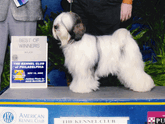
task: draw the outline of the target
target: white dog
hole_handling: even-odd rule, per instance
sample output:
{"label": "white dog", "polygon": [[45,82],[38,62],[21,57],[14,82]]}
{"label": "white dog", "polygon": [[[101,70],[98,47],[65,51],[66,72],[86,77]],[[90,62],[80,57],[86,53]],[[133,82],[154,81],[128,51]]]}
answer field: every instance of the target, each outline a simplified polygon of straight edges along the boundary
{"label": "white dog", "polygon": [[[97,90],[99,86],[99,82],[97,80],[102,76],[107,76],[111,73],[112,75],[116,75],[124,86],[131,89],[135,91],[142,92],[150,91],[155,85],[152,79],[149,75],[144,72],[144,64],[142,60],[142,56],[140,52],[139,48],[137,44],[132,37],[129,31],[125,29],[120,29],[113,33],[113,35],[97,36],[90,35],[85,33],[85,28],[82,22],[80,17],[76,14],[71,12],[63,12],[54,20],[53,29],[52,28],[54,38],[61,41],[61,45],[65,58],[65,66],[67,67],[73,78],[71,83],[70,88],[73,92],[82,93],[88,93]],[[94,70],[94,66],[98,63],[96,70]]]}

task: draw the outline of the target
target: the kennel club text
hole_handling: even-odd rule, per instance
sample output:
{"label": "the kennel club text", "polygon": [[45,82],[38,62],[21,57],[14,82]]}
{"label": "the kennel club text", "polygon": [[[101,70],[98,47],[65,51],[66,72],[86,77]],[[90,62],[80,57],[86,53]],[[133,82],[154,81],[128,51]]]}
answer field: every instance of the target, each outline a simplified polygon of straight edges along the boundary
{"label": "the kennel club text", "polygon": [[45,63],[43,62],[15,62],[13,63],[15,66],[15,68],[23,69],[30,68],[36,68],[34,69],[39,68],[41,68],[39,69],[44,68]]}
{"label": "the kennel club text", "polygon": [[59,118],[55,118],[54,120],[54,124],[128,124],[129,117],[63,117]]}
{"label": "the kennel club text", "polygon": [[90,120],[87,119],[86,121],[85,119],[81,120],[77,119],[79,120],[63,120],[63,124],[70,124],[74,123],[81,124],[107,124],[116,123],[116,121],[112,119],[113,120],[107,119],[105,119],[101,120],[103,119],[97,120],[96,119]]}

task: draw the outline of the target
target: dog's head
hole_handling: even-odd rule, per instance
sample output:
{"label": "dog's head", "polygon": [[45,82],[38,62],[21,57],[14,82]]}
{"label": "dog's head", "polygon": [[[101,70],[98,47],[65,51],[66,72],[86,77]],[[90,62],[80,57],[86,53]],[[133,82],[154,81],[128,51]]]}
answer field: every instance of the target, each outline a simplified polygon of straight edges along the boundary
{"label": "dog's head", "polygon": [[61,41],[61,46],[63,46],[69,43],[69,41],[79,41],[82,37],[84,34],[86,30],[86,29],[83,23],[82,22],[81,18],[76,14],[72,12],[63,12],[59,15],[58,15],[54,21],[52,30],[54,38]]}

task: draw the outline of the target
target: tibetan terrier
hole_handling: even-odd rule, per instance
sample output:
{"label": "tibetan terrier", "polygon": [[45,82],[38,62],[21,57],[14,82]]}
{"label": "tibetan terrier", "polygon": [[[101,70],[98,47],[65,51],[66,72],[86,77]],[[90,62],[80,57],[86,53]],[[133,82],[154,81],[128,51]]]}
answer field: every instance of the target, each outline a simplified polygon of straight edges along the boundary
{"label": "tibetan terrier", "polygon": [[149,91],[155,86],[153,80],[148,74],[144,72],[144,64],[141,53],[138,46],[136,42],[132,37],[129,31],[125,29],[119,29],[111,35],[95,36],[85,33],[85,27],[80,17],[76,14],[72,12],[64,12],[57,16],[57,17],[54,21],[52,30],[54,38],[61,42],[61,47],[63,51],[65,58],[65,65],[68,69],[71,74],[73,79],[71,83],[70,88],[73,92],[82,93],[88,93],[97,90],[99,86],[99,77],[108,76],[109,74],[116,75],[120,81],[126,88],[130,88],[134,91],[143,92]]}

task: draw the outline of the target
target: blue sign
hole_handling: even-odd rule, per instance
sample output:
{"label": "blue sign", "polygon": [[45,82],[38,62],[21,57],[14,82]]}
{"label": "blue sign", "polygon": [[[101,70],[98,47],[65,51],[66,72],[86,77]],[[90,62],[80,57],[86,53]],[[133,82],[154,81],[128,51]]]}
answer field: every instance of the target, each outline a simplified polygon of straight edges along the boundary
{"label": "blue sign", "polygon": [[12,83],[45,83],[47,79],[46,78],[46,62],[42,61],[13,61],[12,64]]}

